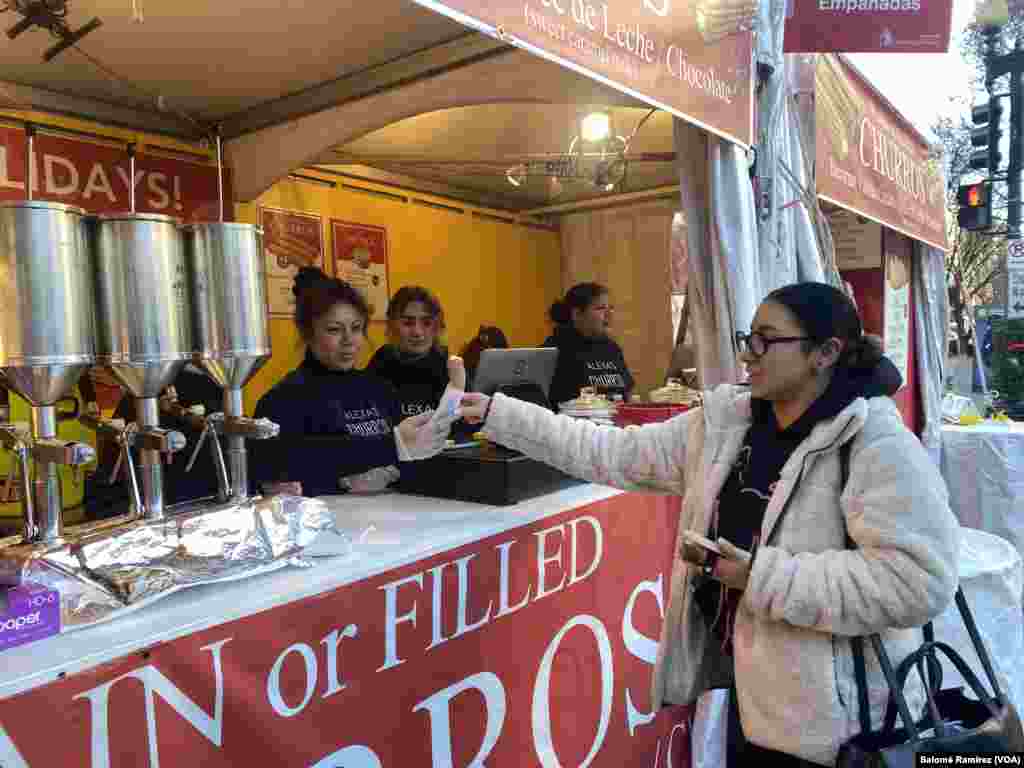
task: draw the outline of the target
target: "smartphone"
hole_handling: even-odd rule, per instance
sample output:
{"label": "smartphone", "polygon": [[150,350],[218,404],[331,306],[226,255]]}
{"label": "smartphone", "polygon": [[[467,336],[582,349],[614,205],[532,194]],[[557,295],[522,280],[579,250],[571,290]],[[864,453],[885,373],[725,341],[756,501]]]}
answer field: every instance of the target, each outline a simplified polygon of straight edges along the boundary
{"label": "smartphone", "polygon": [[[698,533],[692,530],[687,530],[683,532],[683,540],[692,545],[714,553],[722,557],[726,557],[717,543]],[[744,550],[740,550],[742,559],[749,559],[750,554]]]}
{"label": "smartphone", "polygon": [[718,544],[712,541],[706,537],[692,530],[687,530],[683,532],[683,539],[687,543],[712,552],[720,556],[724,556]]}

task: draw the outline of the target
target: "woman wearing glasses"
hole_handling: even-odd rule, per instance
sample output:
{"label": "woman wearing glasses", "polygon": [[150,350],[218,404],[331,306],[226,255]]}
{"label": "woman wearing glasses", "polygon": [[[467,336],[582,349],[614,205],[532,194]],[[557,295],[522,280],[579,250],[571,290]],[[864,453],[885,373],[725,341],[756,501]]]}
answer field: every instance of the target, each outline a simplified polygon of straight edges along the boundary
{"label": "woman wearing glasses", "polygon": [[[858,699],[850,637],[880,632],[891,655],[899,659],[920,644],[919,627],[944,609],[957,585],[958,526],[949,508],[944,481],[889,397],[901,384],[898,372],[882,355],[877,341],[864,335],[854,305],[843,293],[825,284],[802,283],[775,290],[758,308],[751,333],[738,335],[739,350],[748,369],[750,390],[726,384],[706,394],[704,407],[659,424],[619,429],[561,417],[501,396],[467,395],[463,402],[466,419],[482,421],[486,437],[584,478],[625,488],[685,495],[679,528],[717,539],[724,556],[713,559],[702,550],[680,544],[653,684],[653,702],[689,705],[706,689],[731,689],[729,767],[755,765],[753,758],[767,757],[785,766],[833,765],[840,745],[859,731]],[[873,723],[880,724],[888,691],[873,654],[866,654]],[[840,455],[850,457],[845,485]],[[908,695],[922,702],[921,691],[908,685]],[[847,549],[847,532],[857,548]]]}

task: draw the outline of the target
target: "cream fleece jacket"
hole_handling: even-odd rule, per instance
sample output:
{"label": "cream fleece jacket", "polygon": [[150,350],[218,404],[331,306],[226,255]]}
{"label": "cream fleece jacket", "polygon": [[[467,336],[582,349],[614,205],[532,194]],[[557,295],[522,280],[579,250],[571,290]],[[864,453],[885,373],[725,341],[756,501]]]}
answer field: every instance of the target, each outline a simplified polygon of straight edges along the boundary
{"label": "cream fleece jacket", "polygon": [[[677,557],[652,689],[654,703],[687,705],[706,689],[728,685],[734,671],[744,731],[752,742],[824,765],[833,765],[840,745],[860,730],[849,636],[879,631],[894,664],[921,644],[920,626],[944,610],[956,591],[960,528],[950,509],[943,479],[888,397],[855,400],[833,420],[820,423],[787,461],[765,513],[761,541],[779,524],[771,545],[759,548],[735,625],[733,659],[722,658],[691,595],[690,568]],[[707,533],[717,500],[751,422],[750,395],[727,385],[705,394],[705,406],[663,423],[619,429],[573,419],[497,394],[483,431],[490,439],[587,480],[628,490],[676,494],[685,496],[679,529]],[[873,724],[880,724],[889,691],[869,645],[866,654]],[[853,440],[848,484],[841,489],[838,447]],[[906,693],[913,712],[924,702],[920,688],[908,683]],[[859,549],[845,550],[846,530]],[[780,513],[791,496],[790,507],[780,522]]]}

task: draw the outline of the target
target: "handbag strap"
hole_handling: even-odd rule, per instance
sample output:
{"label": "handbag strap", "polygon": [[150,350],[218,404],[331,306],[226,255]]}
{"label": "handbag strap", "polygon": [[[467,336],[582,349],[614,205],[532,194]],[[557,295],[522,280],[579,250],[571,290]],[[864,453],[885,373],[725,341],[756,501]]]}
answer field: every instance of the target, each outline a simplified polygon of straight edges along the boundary
{"label": "handbag strap", "polygon": [[[858,692],[858,712],[862,734],[871,732],[870,712],[864,648],[864,638],[860,636],[851,636],[849,640],[853,657],[855,678]],[[839,447],[839,454],[841,481],[841,494],[845,489],[849,478],[852,447],[852,440],[848,440]],[[844,529],[847,549],[856,549],[857,545],[849,535],[844,523]]]}
{"label": "handbag strap", "polygon": [[[849,638],[853,657],[855,678],[858,691],[858,715],[862,734],[871,733],[870,707],[863,636],[853,636]],[[897,707],[907,729],[916,737],[916,729],[901,689],[897,689],[891,662],[885,650],[879,634],[875,633],[870,638],[891,692],[895,696]],[[853,439],[842,444],[839,449],[841,485],[844,492],[849,479]],[[846,548],[852,550],[859,549],[856,543],[850,536],[843,517]],[[930,622],[925,632],[933,634],[933,629]]]}
{"label": "handbag strap", "polygon": [[[895,713],[892,708],[894,702],[907,731],[916,737],[916,726],[910,715],[902,688],[911,665],[921,658],[927,661],[927,676],[922,663],[918,667],[930,706],[934,710],[933,695],[941,688],[942,668],[936,656],[936,649],[941,649],[957,668],[963,678],[994,714],[993,702],[983,690],[979,679],[958,654],[949,645],[935,642],[934,625],[931,620],[922,627],[925,644],[902,663],[898,674],[894,671],[879,634],[874,632],[870,638],[890,690],[890,696],[883,722],[883,732],[895,727]],[[962,619],[994,692],[994,702],[1002,703],[1006,701],[1001,689],[990,658],[962,589],[958,584],[955,601]],[[863,636],[852,636],[850,641],[854,664],[855,679],[858,690],[858,713],[862,733],[871,733],[870,712]],[[852,439],[840,445],[839,452],[842,487],[844,491],[849,478]],[[847,529],[845,537],[847,549],[857,549]]]}

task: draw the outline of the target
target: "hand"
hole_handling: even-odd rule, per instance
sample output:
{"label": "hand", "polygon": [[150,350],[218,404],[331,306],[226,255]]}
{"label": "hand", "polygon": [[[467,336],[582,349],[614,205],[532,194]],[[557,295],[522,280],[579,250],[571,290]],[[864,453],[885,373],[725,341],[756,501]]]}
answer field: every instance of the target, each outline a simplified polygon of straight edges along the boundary
{"label": "hand", "polygon": [[400,471],[393,465],[382,467],[376,467],[357,475],[346,476],[339,479],[339,486],[356,494],[365,494],[381,492],[400,477]]}
{"label": "hand", "polygon": [[401,461],[422,460],[436,455],[443,450],[452,425],[461,413],[461,409],[457,410],[454,417],[441,415],[440,409],[430,412],[424,413],[404,419],[394,430],[398,457]]}
{"label": "hand", "polygon": [[470,424],[481,424],[489,408],[491,398],[485,395],[477,393],[467,393],[462,399],[462,413],[466,422]]}
{"label": "hand", "polygon": [[303,496],[303,491],[301,482],[295,481],[270,483],[262,485],[265,496],[269,497],[279,495],[284,495]]}
{"label": "hand", "polygon": [[[742,591],[746,588],[749,579],[750,565],[750,555],[747,551],[734,546],[731,542],[723,538],[718,538],[717,543],[723,556],[710,555],[714,560],[709,576],[728,587]],[[684,561],[702,570],[710,553],[702,548],[689,543],[684,542],[681,549],[681,556]]]}
{"label": "hand", "polygon": [[449,357],[447,366],[450,386],[457,390],[464,391],[466,387],[466,374],[463,358],[456,356]]}

